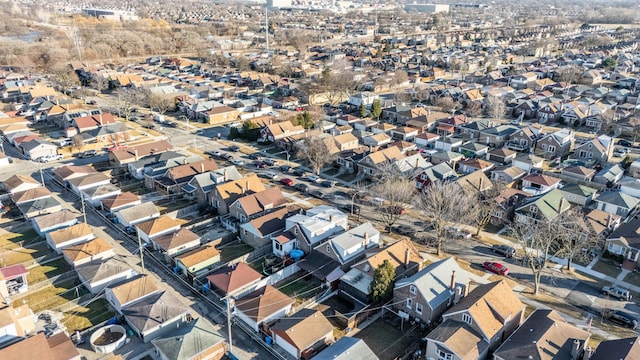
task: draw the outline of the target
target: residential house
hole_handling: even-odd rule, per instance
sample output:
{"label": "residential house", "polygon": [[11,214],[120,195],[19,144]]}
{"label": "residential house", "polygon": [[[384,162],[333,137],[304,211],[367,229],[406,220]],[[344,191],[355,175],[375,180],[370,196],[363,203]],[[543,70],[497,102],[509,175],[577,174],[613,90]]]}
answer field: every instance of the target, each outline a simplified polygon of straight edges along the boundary
{"label": "residential house", "polygon": [[176,166],[167,169],[163,175],[153,179],[153,187],[162,194],[178,194],[182,192],[182,187],[192,180],[195,176],[217,170],[218,168],[216,161],[212,159],[209,159]]}
{"label": "residential house", "polygon": [[515,151],[524,152],[529,152],[536,147],[537,141],[543,136],[543,130],[540,128],[532,126],[527,126],[522,128],[511,134],[510,138],[506,145],[510,149]]}
{"label": "residential house", "polygon": [[564,128],[553,133],[551,133],[541,138],[535,145],[535,151],[537,155],[545,157],[547,159],[553,159],[557,157],[563,157],[569,154],[572,150],[575,139],[575,131],[566,128]]}
{"label": "residential house", "polygon": [[569,184],[559,189],[562,194],[570,203],[584,207],[586,206],[590,206],[592,201],[596,198],[597,190],[584,185],[576,184]]}
{"label": "residential house", "polygon": [[187,184],[182,186],[182,192],[187,199],[191,200],[195,199],[200,206],[209,202],[209,195],[216,185],[218,185],[228,181],[233,181],[241,179],[242,175],[237,170],[235,166],[231,165],[217,170],[195,175]]}
{"label": "residential house", "polygon": [[339,152],[347,151],[351,150],[356,149],[360,146],[359,141],[357,137],[350,133],[338,135],[333,137],[333,140]]}
{"label": "residential house", "polygon": [[520,154],[513,159],[512,164],[517,167],[529,173],[533,170],[538,170],[543,168],[544,163],[544,159],[540,157],[536,156],[532,154]]}
{"label": "residential house", "polygon": [[112,246],[108,242],[101,238],[98,237],[83,243],[66,247],[61,250],[64,258],[67,263],[74,267],[93,261],[103,261],[115,256],[115,252]]}
{"label": "residential house", "polygon": [[132,227],[137,224],[146,221],[156,218],[160,217],[160,212],[158,208],[151,202],[144,202],[140,204],[132,206],[116,211],[115,214],[116,218],[114,220],[126,227]]}
{"label": "residential house", "polygon": [[95,237],[93,231],[89,225],[85,223],[80,223],[61,229],[50,232],[45,235],[46,240],[50,247],[60,255],[62,249],[69,246],[83,243],[92,239]]}
{"label": "residential house", "polygon": [[159,236],[171,233],[178,231],[184,222],[165,215],[143,222],[137,224],[136,227],[137,233],[141,240],[150,245],[153,239]]}
{"label": "residential house", "polygon": [[74,224],[78,223],[77,214],[73,213],[67,209],[63,209],[60,211],[35,217],[31,219],[32,225],[34,229],[39,235],[43,235],[49,232],[59,229],[74,225]]}
{"label": "residential house", "polygon": [[478,142],[482,143],[496,147],[501,147],[510,140],[510,137],[521,129],[513,125],[507,124],[503,125],[499,125],[480,131],[479,134]]}
{"label": "residential house", "polygon": [[14,307],[10,306],[3,306],[0,310],[0,331],[3,335],[0,338],[0,348],[15,342],[21,338],[32,336],[36,334],[36,328],[35,324],[37,319],[32,310],[30,309],[28,303]]}
{"label": "residential house", "polygon": [[105,185],[110,184],[111,178],[101,173],[94,173],[82,177],[78,177],[74,178],[68,180],[68,184],[73,192],[80,196],[84,190],[97,187],[101,185]]}
{"label": "residential house", "polygon": [[137,275],[136,271],[131,268],[126,262],[116,257],[105,260],[101,260],[89,262],[78,266],[74,269],[83,285],[93,294],[99,293],[111,284],[119,283],[132,278]]}
{"label": "residential house", "polygon": [[202,113],[202,118],[204,121],[206,123],[217,126],[225,124],[232,122],[237,121],[241,113],[239,110],[225,105],[214,107]]}
{"label": "residential house", "polygon": [[427,335],[426,358],[475,359],[482,360],[487,359],[488,353],[496,348],[512,334],[524,319],[524,312],[526,307],[517,297],[505,280],[504,280],[478,286],[458,303],[444,313],[442,317],[443,322]]}
{"label": "residential house", "polygon": [[[593,182],[605,185],[610,186],[617,184],[623,178],[625,170],[620,164],[610,164],[603,167],[592,179]],[[621,191],[624,192],[622,188],[624,185],[621,186]],[[640,194],[637,195],[640,196]]]}
{"label": "residential house", "polygon": [[105,289],[105,298],[113,307],[118,313],[122,313],[123,308],[152,294],[158,293],[160,291],[153,281],[151,277],[141,274],[125,281],[109,285]]}
{"label": "residential house", "polygon": [[3,182],[3,188],[11,195],[38,188],[42,187],[44,185],[29,176],[21,175],[13,175]]}
{"label": "residential house", "polygon": [[[588,358],[588,360],[607,360],[611,359],[624,360],[634,360],[640,352],[640,337],[636,336],[634,337],[611,340],[605,340],[599,343],[598,347],[595,350]],[[587,348],[586,352],[589,351]]]}
{"label": "residential house", "polygon": [[171,258],[192,250],[198,248],[201,244],[201,237],[187,228],[180,228],[179,230],[152,238],[151,241],[155,250],[159,251],[165,255],[165,261],[171,262]]}
{"label": "residential house", "polygon": [[469,158],[482,158],[486,157],[487,153],[489,150],[489,146],[487,145],[474,142],[469,141],[471,142],[463,143],[458,149],[459,152]]}
{"label": "residential house", "polygon": [[400,140],[405,141],[412,142],[415,137],[419,134],[419,130],[416,128],[404,126],[405,127],[400,127],[396,128],[391,131],[391,138],[395,140]]}
{"label": "residential house", "polygon": [[282,258],[286,255],[294,248],[300,249],[307,253],[317,246],[323,243],[332,236],[348,230],[348,215],[334,207],[326,205],[321,205],[310,209],[304,214],[298,214],[287,218],[284,230],[292,234],[291,245],[292,249],[287,249],[290,247],[280,241],[281,239],[272,239],[273,253],[277,256]]}
{"label": "residential house", "polygon": [[569,210],[571,206],[570,202],[565,198],[561,191],[557,189],[554,189],[550,191],[539,195],[524,199],[522,203],[516,208],[516,221],[521,223],[536,222],[549,222],[551,221],[561,214]]}
{"label": "residential house", "polygon": [[477,171],[458,178],[456,180],[453,184],[459,186],[461,190],[471,196],[475,196],[479,192],[483,192],[490,189],[494,186],[488,176],[483,171]]}
{"label": "residential house", "polygon": [[224,358],[226,353],[225,338],[220,334],[219,330],[213,327],[208,321],[203,318],[196,318],[181,324],[178,328],[173,331],[167,333],[161,334],[151,341],[160,359],[167,360],[197,359],[208,360],[220,360]]}
{"label": "residential house", "polygon": [[79,177],[83,177],[87,175],[97,173],[93,167],[86,165],[74,166],[76,165],[64,165],[55,169],[53,172],[55,180],[64,185],[67,186],[69,180],[75,178]]}
{"label": "residential house", "polygon": [[452,305],[459,302],[469,291],[470,275],[458,265],[454,258],[448,258],[432,263],[419,272],[409,277],[396,281],[393,292],[393,301],[394,307],[398,312],[399,316],[407,318],[416,318],[423,322],[430,324],[438,321],[443,313]]}
{"label": "residential house", "polygon": [[576,183],[581,183],[588,182],[596,175],[596,170],[591,168],[587,168],[582,166],[569,166],[563,169],[559,172],[565,176],[565,181],[569,183],[575,182]]}
{"label": "residential house", "polygon": [[176,268],[191,281],[196,277],[205,273],[213,269],[214,265],[220,263],[220,253],[213,244],[209,244],[176,256],[175,258]]}
{"label": "residential house", "polygon": [[28,159],[35,160],[45,156],[57,155],[57,151],[58,149],[57,145],[51,143],[38,138],[25,142],[21,143],[18,148],[20,152],[28,158]]}
{"label": "residential house", "polygon": [[379,99],[379,96],[377,94],[369,92],[360,92],[349,96],[347,103],[356,107],[360,107],[363,103],[367,108],[377,99]]}
{"label": "residential house", "polygon": [[606,163],[612,154],[613,148],[613,142],[608,142],[609,146],[607,148],[598,138],[594,138],[576,147],[570,158],[582,161],[588,166],[590,166],[601,163]]}
{"label": "residential house", "polygon": [[294,300],[277,289],[270,285],[266,285],[234,301],[234,314],[241,320],[257,333],[263,324],[268,324],[289,314],[294,304]]}
{"label": "residential house", "polygon": [[384,261],[388,261],[395,269],[395,279],[411,276],[423,268],[424,261],[422,257],[411,241],[403,239],[381,249],[368,249],[365,259],[355,263],[347,273],[341,277],[339,287],[340,289],[364,303],[370,303],[370,285],[373,280],[374,272]]}
{"label": "residential house", "polygon": [[0,268],[0,295],[5,303],[10,297],[25,293],[28,291],[28,285],[27,276],[29,272],[23,264],[16,264],[6,267]]}
{"label": "residential house", "polygon": [[520,89],[525,88],[530,84],[532,84],[537,80],[538,80],[537,74],[533,72],[529,72],[525,73],[513,76],[510,80],[510,86],[516,89]]}
{"label": "residential house", "polygon": [[144,144],[111,151],[108,154],[110,165],[116,168],[120,168],[128,164],[150,155],[162,153],[168,150],[172,147],[169,142],[163,140],[162,140]]}
{"label": "residential house", "polygon": [[493,354],[495,360],[526,359],[530,357],[539,358],[544,354],[545,358],[557,360],[570,360],[581,359],[583,351],[590,336],[589,332],[581,329],[567,322],[553,310],[537,309],[524,322]]}
{"label": "residential house", "polygon": [[81,191],[82,195],[81,196],[87,204],[92,206],[96,208],[100,206],[103,199],[115,196],[121,193],[121,189],[117,186],[112,184],[105,184],[103,185],[99,185],[95,187],[88,188]]}
{"label": "residential house", "polygon": [[434,145],[434,149],[438,150],[447,151],[456,151],[465,143],[466,139],[456,136],[442,136],[436,140]]}
{"label": "residential house", "polygon": [[171,329],[179,328],[182,325],[190,318],[189,311],[177,297],[168,291],[163,291],[151,294],[137,301],[122,307],[122,311],[127,323],[136,334],[146,343],[158,337]]}
{"label": "residential house", "polygon": [[106,211],[111,214],[113,214],[119,211],[133,206],[140,205],[142,202],[141,198],[136,194],[129,192],[121,192],[121,193],[101,199],[101,206],[102,210]]}
{"label": "residential house", "polygon": [[620,226],[622,218],[619,216],[611,214],[601,210],[595,209],[585,209],[585,218],[587,222],[591,227],[596,235],[602,238],[606,238],[609,234]]}
{"label": "residential house", "polygon": [[[271,187],[259,192],[253,193],[239,198],[229,206],[229,212],[228,216],[242,223],[243,223],[264,213],[278,208],[287,204],[287,201],[283,195],[279,187]],[[223,225],[225,225],[225,221],[224,217],[220,217]],[[237,228],[234,225],[233,230],[237,232]]]}
{"label": "residential house", "polygon": [[366,137],[362,139],[362,143],[366,146],[368,146],[372,148],[376,148],[384,146],[390,143],[391,141],[391,136],[383,132],[382,133],[374,134]]}
{"label": "residential house", "polygon": [[37,359],[48,360],[81,360],[82,357],[76,348],[74,344],[64,332],[62,332],[47,338],[43,332],[30,336],[0,349],[0,358],[7,360]]}
{"label": "residential house", "polygon": [[469,174],[478,171],[486,172],[491,170],[495,165],[494,163],[480,159],[468,159],[470,160],[465,160],[458,162],[458,172],[465,174]]}
{"label": "residential house", "polygon": [[414,142],[419,148],[424,149],[431,149],[435,148],[435,145],[438,139],[440,139],[440,136],[436,134],[432,133],[425,132],[425,133],[418,134],[414,139]]}
{"label": "residential house", "polygon": [[558,188],[561,183],[561,179],[546,175],[532,173],[522,178],[521,185],[523,190],[534,195],[542,194]]}
{"label": "residential house", "polygon": [[266,189],[255,173],[236,180],[229,181],[216,185],[209,195],[211,205],[217,209],[219,214],[223,215],[229,213],[229,206],[234,203],[238,199],[249,194],[261,192]]}
{"label": "residential house", "polygon": [[291,136],[302,134],[306,131],[301,125],[294,125],[289,121],[284,121],[282,122],[274,123],[266,126],[260,130],[260,138],[264,141],[274,142]]}
{"label": "residential house", "polygon": [[615,215],[618,215],[624,218],[632,212],[640,202],[640,199],[624,193],[616,191],[604,191],[598,195],[598,196],[595,200],[595,208],[608,212]]}
{"label": "residential house", "polygon": [[506,184],[511,184],[521,179],[526,173],[525,171],[513,165],[509,166],[503,166],[497,167],[491,170],[491,180],[499,183]]}
{"label": "residential house", "polygon": [[23,202],[17,205],[18,209],[24,218],[26,220],[27,220],[43,215],[50,214],[58,212],[62,210],[62,205],[56,198],[52,197],[47,197],[27,202]]}
{"label": "residential house", "polygon": [[416,188],[426,190],[430,184],[440,181],[445,181],[457,177],[456,171],[446,162],[442,162],[427,168],[420,174],[416,178]]}
{"label": "residential house", "polygon": [[516,205],[522,201],[525,198],[529,196],[529,194],[517,189],[508,187],[504,187],[496,199],[497,207],[492,214],[490,222],[496,226],[504,225],[512,221],[515,211]]}
{"label": "residential house", "polygon": [[327,348],[314,356],[314,360],[353,360],[357,359],[376,360],[380,360],[377,356],[367,345],[364,340],[348,336],[344,336]]}
{"label": "residential house", "polygon": [[228,265],[215,270],[214,272],[206,277],[208,286],[211,290],[215,291],[222,297],[230,295],[237,297],[241,297],[241,295],[251,292],[262,278],[262,275],[247,264],[243,262],[239,262],[234,265]]}
{"label": "residential house", "polygon": [[324,252],[330,258],[337,261],[341,264],[343,271],[348,269],[354,263],[364,256],[367,250],[381,247],[380,233],[369,221],[338,235],[332,238],[323,244],[316,246],[315,250]]}
{"label": "residential house", "polygon": [[624,222],[607,237],[606,244],[606,249],[609,253],[624,256],[623,268],[627,264],[632,265],[627,267],[632,269],[639,265],[640,255],[640,218],[633,217],[629,221]]}
{"label": "residential house", "polygon": [[239,225],[240,238],[243,242],[256,248],[263,247],[267,245],[272,245],[272,238],[279,232],[284,231],[286,219],[300,212],[300,207],[291,204],[290,206],[284,207],[251,220],[249,222]]}
{"label": "residential house", "polygon": [[398,147],[392,146],[387,148],[373,152],[365,156],[358,164],[358,172],[370,178],[372,178],[379,174],[381,168],[385,165],[389,165],[405,157]]}
{"label": "residential house", "polygon": [[334,327],[320,311],[306,308],[295,313],[289,318],[281,319],[273,325],[270,326],[269,330],[273,337],[274,343],[278,345],[295,358],[308,357],[333,342],[333,331]]}

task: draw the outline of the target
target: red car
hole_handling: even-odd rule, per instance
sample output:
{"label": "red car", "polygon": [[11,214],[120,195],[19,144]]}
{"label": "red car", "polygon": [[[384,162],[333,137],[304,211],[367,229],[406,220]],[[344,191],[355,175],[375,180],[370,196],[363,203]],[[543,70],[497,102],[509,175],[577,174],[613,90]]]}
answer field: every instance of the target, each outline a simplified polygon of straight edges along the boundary
{"label": "red car", "polygon": [[257,168],[266,168],[267,166],[267,164],[263,162],[257,162],[256,165]]}
{"label": "red car", "polygon": [[483,263],[483,267],[486,271],[487,270],[496,274],[505,276],[508,275],[509,270],[503,265],[499,263],[495,262],[485,262]]}
{"label": "red car", "polygon": [[280,180],[280,183],[287,186],[293,186],[294,183],[292,179],[288,178],[284,178]]}

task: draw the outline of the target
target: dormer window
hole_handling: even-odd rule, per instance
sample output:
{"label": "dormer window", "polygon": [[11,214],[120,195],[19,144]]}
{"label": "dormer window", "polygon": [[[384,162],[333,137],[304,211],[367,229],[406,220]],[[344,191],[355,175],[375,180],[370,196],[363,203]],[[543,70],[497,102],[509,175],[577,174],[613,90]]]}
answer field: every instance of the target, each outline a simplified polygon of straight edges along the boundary
{"label": "dormer window", "polygon": [[414,285],[410,285],[409,291],[410,293],[415,295],[416,293],[417,295],[417,289]]}

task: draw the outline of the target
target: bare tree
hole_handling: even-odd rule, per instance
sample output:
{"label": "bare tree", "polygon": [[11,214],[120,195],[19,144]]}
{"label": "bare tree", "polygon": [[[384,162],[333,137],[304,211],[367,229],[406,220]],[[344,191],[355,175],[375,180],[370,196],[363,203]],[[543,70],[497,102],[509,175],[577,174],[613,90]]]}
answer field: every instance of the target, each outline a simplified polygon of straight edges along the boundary
{"label": "bare tree", "polygon": [[450,97],[439,97],[441,98],[437,98],[434,102],[434,105],[439,106],[442,110],[442,111],[450,113],[454,111],[458,108],[458,104]]}
{"label": "bare tree", "polygon": [[485,101],[485,108],[488,115],[493,119],[501,119],[505,115],[506,107],[504,101],[500,97],[494,96],[488,96]]}
{"label": "bare tree", "polygon": [[72,147],[76,149],[77,151],[81,151],[84,146],[84,139],[81,134],[77,134],[72,137]]}
{"label": "bare tree", "polygon": [[472,217],[473,222],[476,227],[476,237],[490,222],[493,215],[500,206],[499,199],[505,188],[502,184],[496,183],[494,182],[491,187],[486,190],[479,192],[476,202],[473,202]]}
{"label": "bare tree", "polygon": [[108,88],[108,83],[107,79],[103,76],[99,74],[93,78],[92,84],[100,94],[101,92]]}
{"label": "bare tree", "polygon": [[400,86],[406,82],[407,82],[409,78],[407,72],[403,70],[396,70],[393,76],[393,80],[395,87]]}
{"label": "bare tree", "polygon": [[137,94],[134,89],[126,88],[121,88],[116,91],[115,104],[116,110],[118,111],[118,115],[122,117],[128,121],[131,115],[137,107],[136,105],[137,101]]}
{"label": "bare tree", "polygon": [[78,76],[73,70],[66,66],[60,64],[53,67],[50,71],[50,80],[58,87],[60,91],[64,92],[65,94],[69,94],[70,87],[73,86],[80,85],[80,81]]}
{"label": "bare tree", "polygon": [[377,184],[371,187],[369,192],[371,196],[382,199],[384,199],[384,204],[376,210],[380,213],[383,222],[387,231],[390,232],[392,227],[404,212],[404,207],[411,202],[415,195],[416,190],[414,181],[409,178],[404,177],[398,172],[398,176],[388,175],[384,175]]}
{"label": "bare tree", "polygon": [[172,98],[164,96],[158,95],[153,95],[153,94],[149,96],[149,105],[151,109],[156,111],[161,114],[165,114],[166,112],[171,111],[175,109],[175,104]]}
{"label": "bare tree", "polygon": [[324,139],[319,137],[307,137],[302,140],[298,148],[297,156],[308,162],[312,169],[315,175],[319,175],[324,166],[332,161],[332,156]]}
{"label": "bare tree", "polygon": [[448,226],[452,223],[464,223],[470,217],[473,206],[473,200],[469,195],[454,184],[449,182],[436,182],[427,189],[417,201],[418,208],[429,218],[429,222],[433,228],[433,232],[436,237],[436,247],[437,255],[440,255],[444,250],[444,242],[446,238]]}
{"label": "bare tree", "polygon": [[540,281],[543,270],[546,268],[546,259],[550,254],[556,238],[554,231],[557,224],[556,220],[549,222],[536,222],[532,221],[518,222],[514,222],[509,226],[510,234],[521,248],[524,254],[523,261],[523,265],[529,267],[532,273],[534,281],[534,286],[533,295],[538,294],[540,285]]}
{"label": "bare tree", "polygon": [[594,230],[588,222],[582,209],[576,207],[561,214],[558,221],[557,242],[555,245],[559,248],[555,255],[567,258],[567,270],[571,270],[571,266],[574,259],[588,260],[591,248],[601,247],[603,239],[595,234]]}
{"label": "bare tree", "polygon": [[558,81],[566,82],[574,84],[578,84],[582,77],[583,71],[581,67],[575,66],[569,66],[571,67],[566,67],[558,71],[559,77]]}

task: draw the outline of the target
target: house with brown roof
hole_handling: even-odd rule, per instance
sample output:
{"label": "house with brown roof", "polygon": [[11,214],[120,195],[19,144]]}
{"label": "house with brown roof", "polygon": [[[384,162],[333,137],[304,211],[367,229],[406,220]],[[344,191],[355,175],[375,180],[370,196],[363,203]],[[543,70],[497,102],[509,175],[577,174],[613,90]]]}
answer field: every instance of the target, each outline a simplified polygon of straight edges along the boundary
{"label": "house with brown roof", "polygon": [[68,180],[71,190],[78,195],[84,190],[97,187],[101,185],[105,185],[110,184],[111,179],[107,176],[101,173],[96,172],[82,177],[78,177],[74,178]]}
{"label": "house with brown roof", "polygon": [[111,245],[105,240],[99,237],[80,244],[69,246],[62,249],[63,256],[70,265],[74,267],[93,261],[104,260],[115,256],[115,252]]}
{"label": "house with brown roof", "polygon": [[213,244],[209,244],[174,257],[175,259],[176,267],[191,280],[197,276],[205,273],[213,269],[213,266],[220,262],[220,253]]}
{"label": "house with brown roof", "polygon": [[484,160],[475,158],[477,159],[473,159],[465,160],[458,162],[458,171],[464,174],[469,174],[478,171],[486,172],[492,169],[496,165],[489,161]]}
{"label": "house with brown roof", "polygon": [[537,309],[525,321],[494,353],[494,360],[529,359],[527,358],[542,359],[567,360],[581,359],[586,345],[590,337],[590,333],[562,320],[561,316],[553,310]]}
{"label": "house with brown roof", "polygon": [[18,205],[38,200],[46,199],[51,197],[52,193],[45,187],[42,186],[11,194],[11,199],[14,204]]}
{"label": "house with brown roof", "polygon": [[524,191],[531,193],[534,195],[545,193],[550,191],[559,187],[561,183],[561,179],[557,178],[547,175],[532,173],[522,178],[521,182],[521,186]]}
{"label": "house with brown roof", "polygon": [[108,154],[110,165],[114,167],[121,167],[138,160],[147,156],[164,152],[172,147],[170,143],[165,140],[161,140],[130,147],[123,149],[111,151]]}
{"label": "house with brown roof", "polygon": [[570,183],[578,183],[589,182],[596,174],[596,170],[591,168],[587,168],[583,166],[569,166],[561,170],[561,174],[565,176],[565,180]]}
{"label": "house with brown roof", "polygon": [[608,212],[596,209],[585,209],[585,219],[591,227],[596,235],[605,238],[613,231],[617,229],[620,225],[622,220],[621,216],[609,213]]}
{"label": "house with brown roof", "polygon": [[93,167],[86,165],[82,165],[78,166],[74,165],[64,165],[57,168],[53,171],[54,176],[56,180],[63,184],[67,184],[67,182],[71,179],[79,177],[83,177],[90,174],[97,173]]}
{"label": "house with brown roof", "polygon": [[122,308],[146,297],[152,294],[158,293],[160,291],[153,281],[153,279],[146,275],[142,274],[119,283],[111,285],[105,288],[105,299],[113,306],[115,310],[121,313]]}
{"label": "house with brown roof", "polygon": [[94,261],[78,266],[74,269],[83,285],[93,294],[97,294],[104,290],[107,286],[125,281],[137,275],[136,271],[131,268],[125,261],[117,257],[104,260]]}
{"label": "house with brown roof", "polygon": [[70,226],[78,223],[78,214],[74,213],[67,209],[62,209],[62,211],[52,213],[38,216],[31,219],[32,225],[35,231],[40,235],[42,235],[52,231]]}
{"label": "house with brown roof", "polygon": [[239,116],[241,113],[239,110],[225,105],[220,106],[216,106],[207,111],[202,113],[204,120],[209,124],[216,125],[220,125],[232,122],[238,120]]}
{"label": "house with brown roof", "polygon": [[497,206],[492,214],[490,222],[497,226],[506,224],[512,220],[514,215],[517,204],[523,199],[529,196],[529,194],[523,191],[505,186],[495,200],[497,204]]}
{"label": "house with brown roof", "polygon": [[268,141],[273,142],[287,137],[304,133],[305,129],[300,125],[294,125],[289,121],[284,121],[282,122],[274,123],[267,126],[261,129],[260,136],[263,141]]}
{"label": "house with brown roof", "polygon": [[258,332],[263,324],[268,324],[289,314],[295,301],[271,285],[267,285],[243,296],[235,301],[234,315],[244,322],[256,332]]}
{"label": "house with brown roof", "polygon": [[380,172],[380,168],[385,165],[389,165],[405,158],[405,157],[398,147],[392,146],[387,148],[370,153],[358,162],[358,172],[370,178],[374,177]]}
{"label": "house with brown roof", "polygon": [[171,258],[173,257],[198,248],[201,244],[201,237],[187,228],[181,228],[177,231],[155,237],[151,241],[155,250],[162,252],[165,256],[165,261],[172,263]]}
{"label": "house with brown roof", "polygon": [[472,196],[479,192],[483,192],[488,190],[492,188],[493,184],[485,172],[479,171],[474,172],[458,178],[456,180],[453,184],[455,184],[460,187],[461,190]]}
{"label": "house with brown roof", "polygon": [[271,187],[262,191],[250,194],[239,198],[229,206],[229,215],[238,220],[241,224],[253,218],[257,217],[266,212],[274,210],[288,203],[287,202],[279,187]]}
{"label": "house with brown roof", "polygon": [[[196,161],[196,162],[180,165],[167,169],[163,176],[152,178],[153,183],[151,187],[163,194],[178,194],[182,192],[182,186],[186,185],[191,179],[197,175],[213,171],[218,169],[218,166],[215,160],[211,159],[205,159],[207,160]],[[145,182],[147,182],[147,177],[145,177]]]}
{"label": "house with brown roof", "polygon": [[231,181],[216,185],[209,195],[211,205],[217,209],[219,214],[223,215],[229,213],[229,206],[238,199],[246,195],[261,192],[265,190],[265,187],[256,174],[250,174],[240,179]]}
{"label": "house with brown roof", "polygon": [[57,334],[48,338],[42,333],[31,336],[0,349],[0,357],[4,360],[21,360],[28,359],[51,360],[81,360],[82,357],[71,340],[63,331]]}
{"label": "house with brown roof", "polygon": [[269,331],[272,335],[275,343],[283,348],[287,353],[296,358],[304,357],[306,358],[323,349],[327,345],[333,343],[333,326],[324,315],[320,311],[311,309],[302,309],[294,314],[290,317],[281,319],[273,325],[269,327]]}
{"label": "house with brown roof", "polygon": [[367,136],[362,139],[363,144],[370,147],[375,148],[383,146],[389,144],[391,141],[391,136],[385,133],[377,133],[379,134],[374,134]]}
{"label": "house with brown roof", "polygon": [[143,241],[147,243],[151,243],[152,239],[159,236],[175,232],[179,230],[184,221],[178,220],[165,215],[143,222],[137,224],[136,229],[140,237]]}
{"label": "house with brown roof", "polygon": [[103,210],[108,212],[112,214],[123,209],[137,205],[140,205],[142,202],[141,198],[136,194],[129,192],[122,192],[118,194],[101,199],[101,206]]}
{"label": "house with brown roof", "polygon": [[95,237],[91,228],[87,223],[79,223],[78,224],[50,232],[45,235],[46,240],[50,247],[59,254],[61,254],[63,248],[74,245],[83,243],[92,239]]}
{"label": "house with brown roof", "polygon": [[10,177],[2,183],[5,190],[11,194],[13,194],[37,188],[41,187],[44,185],[29,176],[21,175],[17,174]]}
{"label": "house with brown roof", "polygon": [[482,360],[487,359],[488,353],[496,348],[512,334],[524,319],[524,313],[526,306],[520,301],[505,280],[495,282],[478,286],[442,315],[442,323],[427,336],[426,356],[456,359],[473,359]]}
{"label": "house with brown roof", "polygon": [[254,290],[257,283],[262,279],[262,275],[247,264],[243,262],[238,262],[237,264],[225,266],[216,270],[211,274],[206,277],[211,290],[215,291],[222,297],[230,295],[240,298],[245,294]]}
{"label": "house with brown roof", "polygon": [[17,340],[23,337],[31,336],[36,334],[36,328],[35,323],[37,319],[27,303],[16,307],[8,306],[0,307],[0,331],[3,335],[0,339],[0,348]]}
{"label": "house with brown roof", "polygon": [[564,128],[553,133],[548,134],[542,137],[535,145],[535,153],[547,159],[553,159],[557,157],[562,157],[567,155],[572,151],[575,140],[575,131]]}

